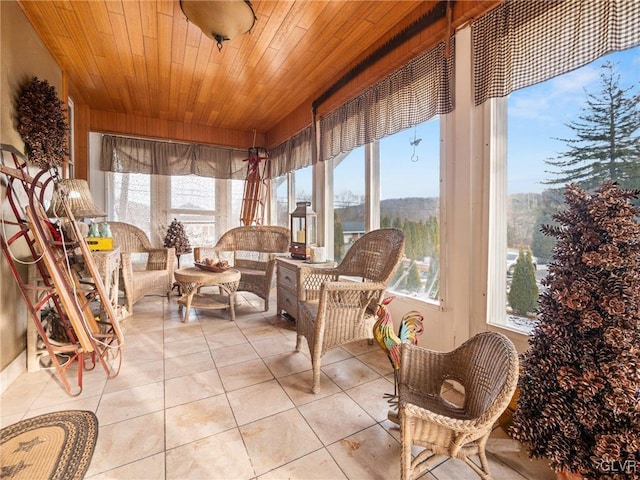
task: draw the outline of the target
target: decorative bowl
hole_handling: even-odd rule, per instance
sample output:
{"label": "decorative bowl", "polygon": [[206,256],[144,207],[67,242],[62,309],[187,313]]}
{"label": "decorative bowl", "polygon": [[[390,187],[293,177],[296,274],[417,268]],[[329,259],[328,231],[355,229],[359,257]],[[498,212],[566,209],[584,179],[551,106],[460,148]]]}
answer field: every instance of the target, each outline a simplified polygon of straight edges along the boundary
{"label": "decorative bowl", "polygon": [[199,262],[194,262],[195,267],[196,267],[204,271],[208,271],[218,273],[220,273],[228,270],[230,267],[227,263],[219,265],[215,264],[207,264]]}

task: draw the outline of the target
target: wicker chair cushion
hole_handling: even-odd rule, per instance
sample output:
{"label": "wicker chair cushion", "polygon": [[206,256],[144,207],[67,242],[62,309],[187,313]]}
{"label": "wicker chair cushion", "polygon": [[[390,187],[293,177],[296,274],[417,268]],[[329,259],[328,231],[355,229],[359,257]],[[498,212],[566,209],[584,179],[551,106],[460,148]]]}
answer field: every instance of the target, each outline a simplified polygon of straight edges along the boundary
{"label": "wicker chair cushion", "polygon": [[170,281],[168,273],[164,270],[160,276],[158,270],[134,270],[132,273],[133,280],[138,284],[145,284],[149,286],[146,291],[146,295],[157,294],[166,295],[167,292],[165,283]]}

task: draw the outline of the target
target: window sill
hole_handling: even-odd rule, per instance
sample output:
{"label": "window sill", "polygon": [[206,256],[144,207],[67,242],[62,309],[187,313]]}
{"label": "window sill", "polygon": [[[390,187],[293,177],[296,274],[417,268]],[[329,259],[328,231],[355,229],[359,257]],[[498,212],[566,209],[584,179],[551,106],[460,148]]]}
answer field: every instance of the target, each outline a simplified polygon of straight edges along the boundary
{"label": "window sill", "polygon": [[518,352],[521,353],[525,351],[529,348],[529,341],[531,337],[531,331],[526,330],[519,326],[515,326],[508,324],[487,323],[488,329],[492,331],[496,331],[505,334],[514,344]]}
{"label": "window sill", "polygon": [[414,296],[404,293],[393,291],[387,290],[385,296],[392,296],[397,297],[398,301],[407,304],[414,304],[416,310],[424,308],[428,310],[437,311],[441,311],[442,307],[440,303],[432,300],[429,300],[423,297]]}
{"label": "window sill", "polygon": [[535,327],[539,322],[537,320],[511,315],[506,315],[506,322],[505,327],[511,330],[521,333],[525,335],[531,335]]}

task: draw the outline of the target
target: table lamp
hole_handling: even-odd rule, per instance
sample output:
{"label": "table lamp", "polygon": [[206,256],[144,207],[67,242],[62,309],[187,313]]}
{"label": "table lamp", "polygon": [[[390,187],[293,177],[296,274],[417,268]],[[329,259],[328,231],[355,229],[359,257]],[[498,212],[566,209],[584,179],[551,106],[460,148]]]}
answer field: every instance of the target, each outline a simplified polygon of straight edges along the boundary
{"label": "table lamp", "polygon": [[[98,208],[93,199],[87,181],[80,179],[61,179],[55,186],[50,206],[47,211],[47,215],[51,218],[66,218],[67,214],[63,204],[66,204],[76,220],[80,220],[88,218],[105,217],[107,214]],[[85,236],[88,234],[89,226],[81,220],[76,223],[81,233]]]}

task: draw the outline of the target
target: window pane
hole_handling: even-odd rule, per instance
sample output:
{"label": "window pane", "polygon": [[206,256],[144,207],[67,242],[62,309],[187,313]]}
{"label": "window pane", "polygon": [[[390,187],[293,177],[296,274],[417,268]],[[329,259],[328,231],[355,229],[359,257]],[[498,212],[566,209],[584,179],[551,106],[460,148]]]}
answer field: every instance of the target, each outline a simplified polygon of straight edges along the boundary
{"label": "window pane", "polygon": [[273,180],[276,194],[276,225],[282,226],[288,228],[290,227],[289,222],[288,188],[288,179],[286,174]]}
{"label": "window pane", "polygon": [[439,302],[440,254],[440,210],[439,206],[440,192],[440,122],[437,118],[380,140],[380,187],[381,203],[380,207],[381,227],[393,227],[403,229],[406,238],[405,258],[390,283],[389,290],[398,293],[414,296],[424,300]]}
{"label": "window pane", "polygon": [[334,259],[339,262],[352,244],[365,233],[365,194],[364,147],[358,147],[343,158],[334,159]]}
{"label": "window pane", "polygon": [[[637,153],[635,158],[609,154],[617,143],[619,147],[635,135],[637,143],[639,124],[629,133],[623,132],[620,99],[613,100],[615,91],[630,99],[638,93],[640,47],[605,56],[581,68],[547,81],[512,93],[508,100],[508,132],[507,211],[506,215],[507,251],[501,256],[505,258],[506,318],[499,322],[528,333],[536,323],[537,317],[535,313],[538,295],[544,288],[541,284],[553,255],[554,238],[542,235],[540,225],[553,223],[552,214],[564,208],[564,186],[570,182],[576,182],[584,188],[591,189],[600,185],[605,178],[611,178],[629,186],[640,184]],[[630,168],[611,168],[617,163],[637,166]],[[609,116],[614,118],[614,129],[610,131]],[[630,110],[637,108],[636,103],[631,102]],[[522,266],[517,268],[518,256]]]}
{"label": "window pane", "polygon": [[[241,224],[241,215],[242,203],[244,194],[245,182],[244,180],[229,180],[231,187],[231,196],[230,217],[228,220],[228,229],[242,225]],[[225,232],[219,232],[220,235]]]}
{"label": "window pane", "polygon": [[[307,201],[312,202],[312,174],[313,170],[311,166],[303,168],[294,171],[295,199],[296,202]],[[295,209],[295,206],[291,207]]]}
{"label": "window pane", "polygon": [[[216,235],[215,209],[216,205],[216,179],[190,175],[188,176],[173,176],[169,178],[170,189],[167,225],[163,226],[165,231],[173,219],[179,220],[183,225],[191,246],[206,245],[211,245],[215,243]],[[185,260],[181,259],[183,265]]]}
{"label": "window pane", "polygon": [[132,224],[137,226],[150,236],[151,230],[151,175],[132,173],[127,174],[117,173],[112,173],[113,187],[113,220]]}
{"label": "window pane", "polygon": [[178,176],[170,177],[171,183],[171,200],[170,205],[172,210],[215,211],[215,180],[211,178],[190,175],[188,176]]}

